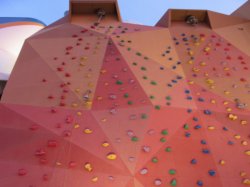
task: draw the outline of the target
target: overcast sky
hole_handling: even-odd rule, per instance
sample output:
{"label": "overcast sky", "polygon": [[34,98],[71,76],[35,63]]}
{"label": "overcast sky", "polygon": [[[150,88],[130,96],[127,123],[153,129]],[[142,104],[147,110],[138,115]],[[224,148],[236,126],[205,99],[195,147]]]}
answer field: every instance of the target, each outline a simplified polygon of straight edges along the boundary
{"label": "overcast sky", "polygon": [[[166,10],[170,8],[193,9],[206,9],[216,11],[221,13],[230,14],[240,6],[248,0],[118,0],[120,7],[122,17],[124,21],[139,23],[147,25],[154,25],[160,18],[164,14]],[[0,17],[29,17],[39,19],[47,25],[61,18],[68,9],[69,0],[0,0]]]}

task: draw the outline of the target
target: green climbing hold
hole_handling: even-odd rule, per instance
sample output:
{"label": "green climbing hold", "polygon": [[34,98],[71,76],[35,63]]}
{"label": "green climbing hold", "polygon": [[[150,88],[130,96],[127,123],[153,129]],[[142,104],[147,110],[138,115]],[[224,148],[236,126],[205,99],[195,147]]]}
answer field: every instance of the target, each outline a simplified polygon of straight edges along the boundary
{"label": "green climbing hold", "polygon": [[139,52],[136,53],[137,56],[141,56],[141,53]]}
{"label": "green climbing hold", "polygon": [[131,51],[131,48],[127,48],[128,51]]}
{"label": "green climbing hold", "polygon": [[118,85],[122,85],[124,83],[120,80],[117,80],[116,83]]}
{"label": "green climbing hold", "polygon": [[165,129],[164,128],[161,132],[162,135],[168,135],[168,131]]}
{"label": "green climbing hold", "polygon": [[150,59],[149,58],[145,56],[144,59],[146,60]]}
{"label": "green climbing hold", "polygon": [[147,119],[148,118],[147,114],[141,114],[141,119]]}
{"label": "green climbing hold", "polygon": [[166,142],[166,138],[163,137],[159,140],[163,143]]}
{"label": "green climbing hold", "polygon": [[158,158],[157,157],[153,157],[151,161],[154,163],[157,163],[158,162]]}
{"label": "green climbing hold", "polygon": [[142,71],[146,71],[146,67],[142,66],[141,69]]}
{"label": "green climbing hold", "polygon": [[172,169],[170,169],[169,172],[170,175],[175,175],[176,174],[176,170]]}
{"label": "green climbing hold", "polygon": [[151,85],[157,85],[157,82],[153,81],[151,81]]}
{"label": "green climbing hold", "polygon": [[128,105],[133,105],[133,101],[128,101],[128,103],[127,101]]}
{"label": "green climbing hold", "polygon": [[131,141],[135,142],[139,141],[139,138],[135,136],[134,135],[131,139]]}
{"label": "green climbing hold", "polygon": [[161,107],[158,105],[156,105],[155,108],[156,110],[160,110]]}
{"label": "green climbing hold", "polygon": [[149,79],[146,77],[148,76],[146,76],[141,77],[145,80]]}
{"label": "green climbing hold", "polygon": [[170,181],[170,185],[173,186],[177,186],[177,180],[175,179],[173,179]]}
{"label": "green climbing hold", "polygon": [[128,92],[127,94],[126,92],[124,95],[124,98],[128,98],[129,96]]}
{"label": "green climbing hold", "polygon": [[172,148],[170,147],[168,147],[164,150],[167,152],[171,152],[172,150]]}
{"label": "green climbing hold", "polygon": [[171,96],[166,96],[166,100],[171,100]]}
{"label": "green climbing hold", "polygon": [[155,96],[152,95],[148,98],[152,99],[155,99]]}
{"label": "green climbing hold", "polygon": [[137,65],[137,62],[135,62],[131,63],[135,66]]}
{"label": "green climbing hold", "polygon": [[186,130],[190,129],[189,128],[188,124],[184,124],[183,128]]}

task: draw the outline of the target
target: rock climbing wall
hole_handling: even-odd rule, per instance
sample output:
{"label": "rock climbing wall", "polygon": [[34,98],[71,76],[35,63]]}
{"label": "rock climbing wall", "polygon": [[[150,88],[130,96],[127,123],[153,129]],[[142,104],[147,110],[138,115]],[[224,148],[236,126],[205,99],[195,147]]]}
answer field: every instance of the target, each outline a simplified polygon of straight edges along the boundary
{"label": "rock climbing wall", "polygon": [[[91,20],[85,21],[75,16],[71,23],[63,19],[44,29],[26,40],[4,93],[0,107],[0,166],[5,169],[0,174],[0,186],[39,187],[83,187],[151,187],[156,186],[205,187],[243,187],[250,184],[250,148],[249,144],[250,130],[250,60],[249,53],[250,49],[242,32],[249,34],[248,23],[235,20],[230,24],[228,16],[210,13],[213,29],[207,23],[201,23],[195,26],[188,25],[184,22],[172,22],[170,28],[154,27],[123,23],[108,18],[98,25],[94,25]],[[221,26],[217,19],[226,20]]]}

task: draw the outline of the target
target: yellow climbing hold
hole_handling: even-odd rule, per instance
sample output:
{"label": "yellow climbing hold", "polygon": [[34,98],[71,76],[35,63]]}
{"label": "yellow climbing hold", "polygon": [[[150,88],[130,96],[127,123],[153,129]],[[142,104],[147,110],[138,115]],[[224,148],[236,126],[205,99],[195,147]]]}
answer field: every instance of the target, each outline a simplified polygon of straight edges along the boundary
{"label": "yellow climbing hold", "polygon": [[204,52],[208,52],[212,49],[209,47],[205,47],[204,50]]}
{"label": "yellow climbing hold", "polygon": [[228,95],[232,92],[228,91],[224,91],[225,96],[226,95]]}
{"label": "yellow climbing hold", "polygon": [[113,153],[110,153],[105,157],[110,160],[115,160],[117,157],[117,155]]}
{"label": "yellow climbing hold", "polygon": [[246,150],[248,151],[245,151],[245,154],[248,156],[250,156],[250,150]]}
{"label": "yellow climbing hold", "polygon": [[78,104],[77,103],[73,103],[70,105],[74,108],[78,107]]}
{"label": "yellow climbing hold", "polygon": [[247,123],[247,121],[245,120],[241,120],[241,125],[246,125]]}
{"label": "yellow climbing hold", "polygon": [[232,114],[232,113],[228,115],[228,118],[233,121],[237,120],[238,118],[238,116],[234,114]]}
{"label": "yellow climbing hold", "polygon": [[228,101],[224,101],[223,103],[224,105],[228,105],[230,103]]}
{"label": "yellow climbing hold", "polygon": [[90,134],[94,132],[90,129],[88,128],[87,127],[84,131],[85,134]]}
{"label": "yellow climbing hold", "polygon": [[77,123],[75,123],[74,126],[75,129],[79,128],[81,126]]}
{"label": "yellow climbing hold", "polygon": [[204,61],[200,62],[200,66],[206,66],[207,65],[206,62],[202,62]]}
{"label": "yellow climbing hold", "polygon": [[84,167],[86,171],[90,172],[94,169],[93,168],[91,164],[87,162],[88,163],[85,163]]}
{"label": "yellow climbing hold", "polygon": [[236,139],[240,139],[242,137],[239,135],[235,135],[234,138]]}
{"label": "yellow climbing hold", "polygon": [[212,104],[216,104],[216,100],[212,99],[211,102]]}
{"label": "yellow climbing hold", "polygon": [[193,64],[193,62],[194,61],[190,60],[186,63],[191,64]]}
{"label": "yellow climbing hold", "polygon": [[108,147],[110,144],[107,142],[103,142],[102,145],[104,147]]}
{"label": "yellow climbing hold", "polygon": [[224,160],[220,160],[219,163],[221,165],[225,165],[225,161]]}
{"label": "yellow climbing hold", "polygon": [[79,116],[83,115],[82,114],[82,112],[78,111],[77,114]]}
{"label": "yellow climbing hold", "polygon": [[228,108],[230,107],[226,108],[227,113],[228,112],[231,112],[232,110],[232,108]]}
{"label": "yellow climbing hold", "polygon": [[213,84],[214,84],[214,80],[210,79],[206,79],[206,83],[210,85]]}
{"label": "yellow climbing hold", "polygon": [[90,101],[86,101],[85,103],[84,101],[84,106],[88,108],[92,106],[92,102]]}
{"label": "yellow climbing hold", "polygon": [[208,130],[214,130],[216,128],[213,126],[208,126]]}
{"label": "yellow climbing hold", "polygon": [[79,87],[78,89],[77,87],[75,90],[76,93],[79,93],[80,91]]}
{"label": "yellow climbing hold", "polygon": [[207,77],[210,75],[206,72],[205,74],[204,72],[204,76]]}
{"label": "yellow climbing hold", "polygon": [[98,177],[94,176],[96,177],[93,177],[91,181],[93,182],[97,182],[98,181]]}
{"label": "yellow climbing hold", "polygon": [[194,81],[188,81],[188,84],[192,85],[193,83],[194,85]]}
{"label": "yellow climbing hold", "polygon": [[194,54],[194,52],[190,50],[189,52],[188,50],[188,55],[193,56]]}
{"label": "yellow climbing hold", "polygon": [[196,67],[192,68],[192,71],[195,72],[199,72],[201,70],[198,68],[194,68]]}
{"label": "yellow climbing hold", "polygon": [[243,171],[241,173],[240,171],[240,176],[243,177],[247,175],[247,173]]}
{"label": "yellow climbing hold", "polygon": [[91,82],[89,82],[88,85],[89,88],[91,88],[95,85]]}
{"label": "yellow climbing hold", "polygon": [[242,183],[246,185],[250,185],[250,179],[244,179]]}

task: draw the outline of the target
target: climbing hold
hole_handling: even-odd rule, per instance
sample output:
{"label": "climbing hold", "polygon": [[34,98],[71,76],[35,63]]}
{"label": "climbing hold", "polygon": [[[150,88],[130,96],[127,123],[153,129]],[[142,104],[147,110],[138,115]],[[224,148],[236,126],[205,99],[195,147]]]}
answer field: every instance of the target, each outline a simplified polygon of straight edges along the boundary
{"label": "climbing hold", "polygon": [[163,129],[161,132],[162,135],[168,135],[168,130],[167,129]]}
{"label": "climbing hold", "polygon": [[97,182],[98,181],[98,177],[94,176],[95,177],[92,177],[91,181],[93,182]]}
{"label": "climbing hold", "polygon": [[88,161],[87,163],[85,163],[84,167],[86,171],[91,172],[93,170],[92,163],[91,165]]}
{"label": "climbing hold", "polygon": [[160,142],[164,143],[165,141],[166,143],[166,138],[162,137],[161,139],[160,137]]}
{"label": "climbing hold", "polygon": [[110,153],[105,157],[110,160],[115,160],[117,157],[115,153]]}
{"label": "climbing hold", "polygon": [[202,185],[203,187],[203,182],[200,180],[198,180],[197,183],[197,185],[201,187]]}
{"label": "climbing hold", "polygon": [[208,130],[214,130],[215,128],[215,126],[208,126]]}
{"label": "climbing hold", "polygon": [[154,157],[150,160],[154,163],[157,163],[158,162],[158,158],[156,157]]}
{"label": "climbing hold", "polygon": [[142,146],[142,148],[143,152],[147,153],[151,151],[151,148],[148,146],[144,146],[146,145]]}
{"label": "climbing hold", "polygon": [[167,152],[171,152],[172,150],[172,148],[170,147],[168,147],[164,150]]}
{"label": "climbing hold", "polygon": [[192,159],[190,163],[193,164],[197,164],[197,160],[196,159]]}
{"label": "climbing hold", "polygon": [[210,110],[206,109],[205,111],[204,109],[204,114],[207,115],[211,115],[212,113]]}
{"label": "climbing hold", "polygon": [[237,120],[238,118],[238,116],[234,114],[230,113],[228,116],[229,119],[233,121]]}
{"label": "climbing hold", "polygon": [[216,171],[212,170],[209,170],[208,173],[210,176],[215,176],[216,175]]}
{"label": "climbing hold", "polygon": [[22,169],[24,168],[18,170],[18,174],[19,176],[23,176],[27,175],[27,173],[26,169]]}
{"label": "climbing hold", "polygon": [[110,144],[107,142],[103,142],[102,145],[104,147],[108,147]]}
{"label": "climbing hold", "polygon": [[93,132],[94,131],[88,128],[86,128],[85,130],[84,128],[84,133],[87,134],[92,134]]}
{"label": "climbing hold", "polygon": [[56,140],[48,140],[47,146],[50,147],[57,147],[58,143]]}
{"label": "climbing hold", "polygon": [[220,160],[219,163],[221,165],[225,165],[225,161],[224,160]]}
{"label": "climbing hold", "polygon": [[208,149],[202,149],[202,152],[205,154],[210,154],[210,150]]}
{"label": "climbing hold", "polygon": [[173,179],[170,181],[170,185],[173,186],[177,186],[177,180],[175,179]]}
{"label": "climbing hold", "polygon": [[147,168],[143,168],[140,170],[140,174],[143,175],[147,174],[148,173],[148,169]]}
{"label": "climbing hold", "polygon": [[175,175],[176,174],[176,170],[174,169],[170,169],[169,172],[170,175]]}
{"label": "climbing hold", "polygon": [[45,150],[41,149],[37,149],[39,150],[36,150],[35,155],[36,156],[40,157],[46,155],[46,154]]}
{"label": "climbing hold", "polygon": [[248,142],[244,140],[244,141],[241,142],[241,144],[245,146],[248,145]]}
{"label": "climbing hold", "polygon": [[163,182],[159,179],[155,179],[154,183],[156,187],[157,186],[160,186],[162,183]]}
{"label": "climbing hold", "polygon": [[133,136],[131,139],[131,141],[135,142],[139,141],[139,138],[137,136]]}
{"label": "climbing hold", "polygon": [[241,182],[245,185],[250,185],[250,179],[245,179]]}
{"label": "climbing hold", "polygon": [[245,151],[245,154],[248,156],[250,156],[250,150],[246,150],[248,151]]}

